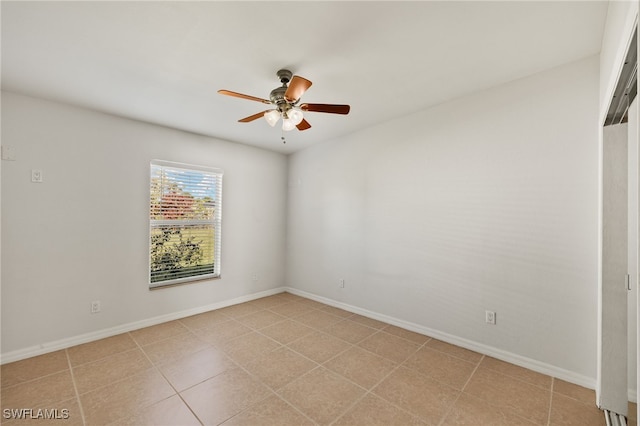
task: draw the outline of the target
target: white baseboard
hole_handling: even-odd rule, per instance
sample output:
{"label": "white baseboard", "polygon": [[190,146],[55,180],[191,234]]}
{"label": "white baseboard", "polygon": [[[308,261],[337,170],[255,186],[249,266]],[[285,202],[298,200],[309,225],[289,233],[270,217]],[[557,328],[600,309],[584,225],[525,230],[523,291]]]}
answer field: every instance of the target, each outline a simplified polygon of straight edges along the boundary
{"label": "white baseboard", "polygon": [[[286,287],[286,291],[307,298],[390,324],[438,339],[451,344],[461,347],[547,375],[590,389],[595,389],[596,379],[586,376],[545,363],[493,347],[416,324],[340,302],[290,287]],[[636,402],[636,395],[634,391],[632,401]],[[630,389],[629,394],[631,399],[632,393]]]}
{"label": "white baseboard", "polygon": [[279,293],[286,291],[285,287],[277,288],[247,295],[228,300],[177,312],[162,315],[109,328],[83,334],[9,352],[0,355],[0,365],[48,353],[112,336],[154,325],[187,317],[193,315],[238,304]]}

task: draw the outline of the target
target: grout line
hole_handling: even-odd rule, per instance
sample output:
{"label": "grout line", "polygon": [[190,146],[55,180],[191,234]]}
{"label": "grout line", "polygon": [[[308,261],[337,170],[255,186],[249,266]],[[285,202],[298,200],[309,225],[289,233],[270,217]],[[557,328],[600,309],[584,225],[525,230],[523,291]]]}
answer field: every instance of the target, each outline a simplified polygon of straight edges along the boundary
{"label": "grout line", "polygon": [[306,414],[290,403],[281,395],[276,393],[276,396],[286,404],[297,412],[301,414],[303,417],[307,419],[315,425],[319,424],[318,423],[306,415]]}
{"label": "grout line", "polygon": [[[297,354],[310,360],[315,366],[298,377],[292,380],[288,383],[282,386],[278,390],[274,389],[270,386],[264,382],[257,376],[248,370],[243,366],[236,361],[232,359],[233,364],[234,363],[247,374],[254,378],[264,386],[271,391],[273,395],[274,395],[294,409],[304,417],[316,425],[318,423],[316,422],[295,406],[288,401],[284,396],[280,394],[280,391],[291,383],[301,378],[322,367],[319,363],[306,357],[301,354]],[[268,398],[266,397],[260,401],[253,404],[247,407],[239,413],[235,414],[237,415],[245,411],[246,411]],[[291,349],[293,353],[298,353]]]}
{"label": "grout line", "polygon": [[[202,330],[210,328],[211,327],[199,327],[187,326],[186,324],[182,324],[184,327],[198,337],[198,332],[201,332]],[[223,321],[212,323],[212,327],[215,326],[221,325],[235,320],[229,318]],[[155,343],[156,342],[152,342],[151,344]]]}
{"label": "grout line", "polygon": [[274,397],[280,400],[315,425],[318,423],[308,417],[305,413],[301,411],[290,403],[284,398],[276,392],[269,388],[273,393],[260,400],[246,407],[239,412],[224,420],[220,425],[222,425],[232,419],[246,412],[255,407],[259,404],[272,397]]}
{"label": "grout line", "polygon": [[184,331],[182,331],[178,333],[169,335],[170,336],[159,338],[161,339],[151,341],[146,343],[143,345],[132,335],[130,337],[135,341],[136,345],[139,345],[141,349],[142,347],[143,346],[148,346],[157,344],[168,340],[174,338],[191,333],[192,333],[191,329],[183,325],[185,327]]}
{"label": "grout line", "polygon": [[473,371],[461,389],[461,393],[464,392],[464,391],[480,366],[482,362],[485,357],[485,355],[482,355],[482,356],[475,367]]}
{"label": "grout line", "polygon": [[[559,391],[555,391],[555,381],[558,380],[563,380],[552,377],[553,381],[552,386],[552,393],[558,393],[559,396],[563,398],[569,399],[573,401],[589,407],[594,406],[596,406],[595,397],[595,391],[590,389],[588,390],[594,393],[593,397],[594,401],[590,402],[586,402],[583,400],[577,397],[563,393]],[[580,385],[576,385],[574,386],[578,386]]]}
{"label": "grout line", "polygon": [[[373,395],[374,397],[386,402],[386,403],[416,419],[423,420],[420,416],[408,411],[392,402],[387,400],[372,391],[377,387],[402,366],[411,356],[419,351],[426,343],[425,342],[417,348],[415,352],[408,356],[404,361],[396,363],[396,362],[359,346],[353,344],[351,345],[374,355],[397,364],[385,375],[377,382],[368,389],[365,388],[365,393],[340,414],[331,424],[334,424],[352,409],[356,405],[368,395]],[[340,376],[361,388],[363,387],[341,375]],[[369,337],[370,337],[378,333],[372,333]],[[382,331],[380,328],[378,331]]]}
{"label": "grout line", "polygon": [[[246,324],[241,321],[236,321],[238,322],[252,331],[256,332],[260,332],[260,330],[274,326],[286,321],[286,317],[283,318],[273,323],[271,323],[265,326],[257,326],[258,328],[255,326],[253,326]],[[268,336],[267,336],[265,337],[270,337]]]}
{"label": "grout line", "polygon": [[[326,369],[324,366],[325,363],[335,358],[350,349],[355,345],[345,342],[350,346],[340,351],[326,360],[319,362],[311,358],[310,358],[306,355],[299,352],[293,348],[287,345],[282,345],[284,346],[288,349],[300,356],[313,362]],[[291,342],[292,343],[297,341],[301,339],[297,339]],[[331,337],[336,337],[334,336],[328,335]],[[313,330],[316,331],[320,331],[318,330]]]}
{"label": "grout line", "polygon": [[[427,345],[428,342],[433,340],[438,341],[437,339],[428,336],[426,336],[430,338],[425,343],[424,347],[429,350],[434,351],[462,361],[472,364],[480,363],[485,356],[485,355],[475,351],[450,344],[449,345],[457,347],[476,354],[480,355],[482,357],[477,361],[472,361],[461,356]],[[442,342],[447,344],[447,342]]]}
{"label": "grout line", "polygon": [[86,426],[86,422],[83,407],[80,398],[76,383],[75,376],[73,369],[67,349],[65,349],[65,354],[69,368],[70,373],[74,390],[80,413],[82,424]]}
{"label": "grout line", "polygon": [[[89,342],[76,345],[69,347],[64,349],[65,351],[82,346],[90,345],[107,340],[113,338],[121,336],[126,335],[135,343],[137,343],[133,337],[129,332],[124,332],[111,336]],[[111,353],[107,355],[103,355],[98,358],[87,361],[82,362],[77,364],[75,367],[79,367],[87,365],[94,362],[101,361],[112,356],[120,354],[128,351],[132,349],[124,349],[117,352]],[[68,355],[69,360],[70,362],[70,355]]]}
{"label": "grout line", "polygon": [[[523,419],[532,424],[538,424],[533,420],[515,411],[509,407],[497,404],[480,395],[468,394],[468,396],[482,401],[486,404],[500,410],[507,409],[514,415]],[[485,366],[485,368],[496,374],[498,374],[512,380],[518,381],[522,383],[536,387],[541,390],[551,390],[550,395],[551,399],[553,395],[553,377],[551,377],[552,381],[551,387],[548,389],[542,387],[534,384],[526,380],[521,379],[511,375],[505,374],[497,370]],[[463,394],[465,390],[472,378],[479,368],[484,358],[491,358],[487,355],[483,355],[464,387],[462,392]],[[548,419],[544,425],[548,426],[550,421],[551,407],[549,407]]]}
{"label": "grout line", "polygon": [[[40,376],[14,384],[2,387],[2,391],[3,391],[14,388],[15,387],[20,386],[34,382],[54,375],[59,374],[65,371],[66,370],[62,369],[45,375]],[[65,349],[59,349],[62,351],[66,351],[66,347]],[[14,361],[17,362],[23,361],[25,360],[21,360],[19,361]],[[31,358],[27,358],[25,359],[29,359]],[[68,361],[68,356],[67,359]]]}
{"label": "grout line", "polygon": [[[287,404],[313,423],[316,424],[316,422],[309,418],[307,415],[287,401],[278,391],[286,387],[290,383],[300,378],[321,367],[317,362],[310,360],[317,365],[290,382],[282,386],[278,390],[274,389],[270,386],[264,382],[257,376],[236,361],[230,358],[230,359],[237,367],[256,380],[265,387],[272,393],[259,401],[252,404],[246,407],[242,410],[231,417],[232,418],[254,407],[260,403],[264,401],[270,397],[275,396]],[[229,420],[230,419],[226,419],[225,422]]]}
{"label": "grout line", "polygon": [[372,392],[368,389],[365,393],[358,398],[337,416],[329,425],[333,425],[348,413],[355,406],[365,398],[365,397],[371,393]]}
{"label": "grout line", "polygon": [[476,372],[485,356],[483,355],[477,363],[474,369],[459,392],[455,400],[448,409],[440,420],[437,426],[441,426],[447,418],[462,395],[467,386]]}
{"label": "grout line", "polygon": [[285,343],[282,342],[262,332],[262,328],[258,333],[277,342],[278,343],[283,346],[288,347],[288,345],[293,343],[303,338],[308,336],[313,333],[317,331],[318,330],[305,326],[311,330],[305,334],[297,335],[297,337],[292,340]]}
{"label": "grout line", "polygon": [[438,426],[444,425],[443,424],[450,414],[460,398],[462,396],[463,392],[461,391],[456,397],[452,404],[450,405],[438,423]]}
{"label": "grout line", "polygon": [[105,359],[121,355],[138,350],[138,349],[139,348],[135,347],[134,348],[126,349],[122,351],[94,360],[93,360],[76,365],[74,368],[93,368],[92,364],[95,364],[100,362],[104,362]]}
{"label": "grout line", "polygon": [[[151,360],[142,347],[138,342],[134,340],[138,348],[156,371],[160,374],[170,387],[174,390],[175,394],[180,398],[183,403],[193,415],[196,420],[202,425],[205,423],[200,419],[178,391],[170,381],[154,362]],[[172,397],[173,395],[155,402],[147,406],[139,408],[146,408]],[[200,340],[198,336],[196,337]]]}

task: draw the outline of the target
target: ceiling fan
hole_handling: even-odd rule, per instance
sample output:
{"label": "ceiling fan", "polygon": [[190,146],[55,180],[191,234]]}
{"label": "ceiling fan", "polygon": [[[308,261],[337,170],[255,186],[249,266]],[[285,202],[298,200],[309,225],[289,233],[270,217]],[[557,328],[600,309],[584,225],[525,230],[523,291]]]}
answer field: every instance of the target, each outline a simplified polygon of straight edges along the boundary
{"label": "ceiling fan", "polygon": [[273,105],[275,107],[238,120],[239,122],[246,123],[264,117],[272,128],[282,118],[282,131],[289,131],[295,128],[302,131],[312,127],[304,117],[304,112],[317,112],[337,114],[348,114],[350,110],[350,105],[307,103],[299,104],[301,97],[312,84],[312,82],[302,77],[292,74],[290,70],[282,69],[276,73],[282,85],[271,91],[269,100],[226,90],[219,90],[218,93],[226,95]]}

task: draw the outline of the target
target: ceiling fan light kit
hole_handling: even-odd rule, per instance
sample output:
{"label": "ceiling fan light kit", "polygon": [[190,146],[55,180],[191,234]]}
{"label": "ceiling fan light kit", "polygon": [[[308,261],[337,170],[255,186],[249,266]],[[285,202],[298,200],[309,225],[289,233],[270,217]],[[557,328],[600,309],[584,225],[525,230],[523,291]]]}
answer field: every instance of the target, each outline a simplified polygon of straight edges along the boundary
{"label": "ceiling fan light kit", "polygon": [[301,123],[304,118],[304,116],[301,110],[293,107],[287,111],[286,114],[287,116],[294,124],[296,126]]}
{"label": "ceiling fan light kit", "polygon": [[268,124],[272,127],[274,127],[278,121],[280,117],[281,113],[277,110],[273,109],[274,110],[269,110],[264,113],[264,116]]}
{"label": "ceiling fan light kit", "polygon": [[309,104],[305,103],[298,105],[301,97],[313,83],[302,77],[295,75],[289,70],[281,69],[276,73],[282,85],[271,91],[269,100],[222,89],[217,92],[226,95],[273,105],[277,108],[268,110],[237,120],[243,123],[251,122],[263,116],[271,127],[275,126],[280,118],[282,118],[282,131],[289,131],[295,128],[302,131],[312,127],[304,117],[304,112],[317,112],[347,115],[350,110],[350,105],[324,104]]}

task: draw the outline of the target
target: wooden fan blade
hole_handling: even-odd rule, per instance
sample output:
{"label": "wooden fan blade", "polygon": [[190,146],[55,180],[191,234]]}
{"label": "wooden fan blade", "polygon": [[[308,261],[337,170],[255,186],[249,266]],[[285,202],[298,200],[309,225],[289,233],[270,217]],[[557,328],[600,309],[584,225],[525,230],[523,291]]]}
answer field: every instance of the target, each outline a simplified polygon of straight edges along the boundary
{"label": "wooden fan blade", "polygon": [[348,114],[350,111],[350,105],[322,104],[314,104],[306,103],[299,106],[304,111],[318,112],[338,114]]}
{"label": "wooden fan blade", "polygon": [[292,78],[286,91],[284,97],[287,101],[292,102],[297,101],[312,84],[312,82],[306,79],[296,75]]}
{"label": "wooden fan blade", "polygon": [[250,122],[263,117],[266,112],[270,111],[271,110],[267,110],[260,112],[250,116],[244,118],[237,121],[244,123]]}
{"label": "wooden fan blade", "polygon": [[311,126],[304,118],[296,127],[301,131],[311,128]]}
{"label": "wooden fan blade", "polygon": [[223,90],[218,90],[218,93],[224,95],[235,97],[243,99],[251,100],[267,104],[271,104],[272,103],[268,100],[252,96],[239,93],[227,90],[221,89]]}

